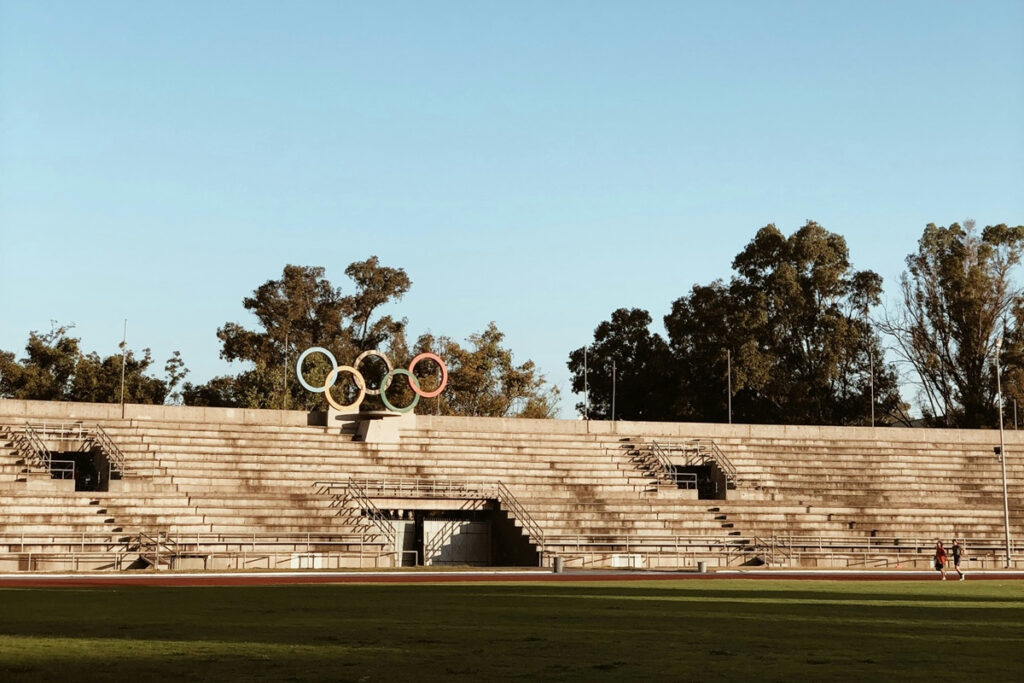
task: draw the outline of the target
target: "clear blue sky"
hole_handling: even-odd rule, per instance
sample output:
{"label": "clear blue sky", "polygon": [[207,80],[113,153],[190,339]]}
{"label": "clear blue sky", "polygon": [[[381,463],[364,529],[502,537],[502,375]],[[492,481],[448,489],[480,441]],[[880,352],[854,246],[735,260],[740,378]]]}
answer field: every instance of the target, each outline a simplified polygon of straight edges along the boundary
{"label": "clear blue sky", "polygon": [[[1024,2],[371,2],[0,2],[0,348],[20,353],[30,330],[49,330],[50,320],[73,322],[86,350],[115,353],[127,317],[131,348],[152,347],[159,364],[179,348],[196,382],[226,371],[214,331],[228,320],[249,323],[240,300],[289,263],[324,266],[335,284],[346,286],[345,265],[373,254],[411,274],[413,289],[393,310],[408,318],[412,335],[428,330],[462,339],[495,320],[519,360],[533,359],[557,386],[568,388],[567,353],[591,339],[594,327],[618,307],[643,306],[659,320],[692,285],[730,276],[729,263],[760,227],[772,221],[788,234],[811,218],[847,238],[855,267],[880,272],[889,292],[927,222],[1024,223]],[[565,397],[562,415],[570,416],[575,397]]]}

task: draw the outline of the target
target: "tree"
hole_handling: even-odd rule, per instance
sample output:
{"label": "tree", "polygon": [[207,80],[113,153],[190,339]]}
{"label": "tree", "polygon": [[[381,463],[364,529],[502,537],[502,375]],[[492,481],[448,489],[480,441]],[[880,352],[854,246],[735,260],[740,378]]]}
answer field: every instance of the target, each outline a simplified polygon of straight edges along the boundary
{"label": "tree", "polygon": [[[294,379],[294,364],[301,351],[316,345],[331,350],[340,364],[351,363],[362,350],[377,348],[403,331],[406,322],[386,316],[374,319],[373,315],[383,304],[400,299],[412,285],[404,270],[380,266],[377,256],[352,264],[344,271],[356,284],[355,292],[347,297],[326,279],[323,267],[286,265],[280,279],[267,281],[243,301],[243,307],[255,316],[260,329],[252,330],[231,321],[218,329],[217,334],[222,343],[221,358],[248,363],[250,367],[235,376],[220,376],[205,385],[185,384],[184,401],[191,405],[212,405],[266,408],[296,407],[310,409],[320,404],[320,397],[305,390]],[[310,369],[310,381],[323,381],[329,368],[313,360]]]}
{"label": "tree", "polygon": [[[448,388],[435,400],[435,410],[441,414],[500,417],[551,418],[555,412],[559,396],[557,388],[549,386],[532,361],[528,360],[519,366],[515,364],[512,352],[501,345],[505,336],[492,321],[483,332],[470,335],[468,340],[470,347],[466,349],[450,338],[425,335],[418,339],[415,353],[434,349],[445,361],[449,370]],[[434,368],[424,368],[424,372],[433,372]],[[430,390],[434,385],[425,385],[424,390]]]}
{"label": "tree", "polygon": [[1006,381],[1011,395],[1021,394],[1022,324],[1024,309],[1022,290],[1012,281],[1024,248],[1024,226],[1010,227],[1004,224],[986,227],[979,235],[972,220],[962,226],[956,223],[944,228],[930,223],[924,230],[915,253],[906,256],[907,269],[900,278],[900,298],[895,310],[881,319],[879,327],[894,340],[896,353],[916,377],[925,417],[934,424],[962,427],[994,426],[997,422],[994,361],[996,338],[1004,337],[1004,359],[1008,369]]}
{"label": "tree", "polygon": [[[672,388],[675,369],[666,343],[659,335],[650,333],[651,316],[646,310],[621,308],[613,312],[610,320],[600,323],[595,330],[593,343],[585,349],[581,348],[570,353],[568,367],[572,374],[572,389],[576,394],[588,389],[587,415],[595,419],[612,419],[613,378],[617,419],[636,420],[669,420],[675,417]],[[584,403],[579,403],[576,407],[580,414],[584,414]]]}
{"label": "tree", "polygon": [[344,273],[357,285],[356,293],[344,299],[345,309],[350,318],[349,336],[354,340],[360,351],[377,348],[384,342],[393,338],[404,330],[405,321],[397,321],[388,316],[383,316],[371,324],[372,315],[381,306],[393,300],[397,301],[408,292],[412,284],[404,270],[380,266],[377,256],[372,256],[367,260],[350,264]]}
{"label": "tree", "polygon": [[[820,424],[864,424],[871,419],[869,358],[876,358],[874,381],[876,398],[883,414],[890,413],[899,403],[894,370],[883,363],[879,340],[865,317],[866,310],[880,302],[882,279],[871,271],[853,271],[844,239],[811,221],[787,238],[773,225],[765,226],[732,262],[736,274],[729,283],[726,323],[720,348],[730,349],[733,360],[736,417],[747,421]],[[675,349],[687,348],[671,316],[665,321]],[[691,367],[698,359],[685,355],[677,360],[689,360]],[[715,322],[720,322],[719,314],[712,312]]]}
{"label": "tree", "polygon": [[13,353],[5,352],[0,360],[0,395],[9,398],[40,400],[66,400],[78,360],[81,354],[78,339],[66,335],[71,326],[59,326],[53,322],[51,332],[44,334],[31,330],[25,347],[26,357],[17,362]]}
{"label": "tree", "polygon": [[[870,422],[872,377],[874,384],[876,409],[885,421],[900,408],[894,368],[884,363],[880,343],[867,318],[867,311],[879,301],[882,278],[869,271],[853,271],[844,239],[811,221],[787,238],[773,225],[764,226],[733,262],[735,274],[730,281],[694,286],[689,294],[676,300],[664,320],[668,343],[649,331],[650,317],[645,311],[621,309],[595,331],[590,385],[595,417],[608,417],[612,359],[622,380],[618,416],[634,419],[725,421],[728,417],[727,358],[731,360],[734,420],[756,423],[863,424]],[[581,349],[569,354],[575,392],[583,390]],[[868,370],[874,359],[874,374]]]}
{"label": "tree", "polygon": [[[376,256],[349,265],[344,272],[354,283],[354,291],[348,295],[325,279],[323,267],[286,266],[280,279],[267,281],[242,302],[245,309],[255,314],[260,329],[250,330],[238,323],[227,323],[216,332],[222,343],[221,358],[248,363],[248,367],[237,375],[219,376],[202,385],[186,384],[183,393],[185,404],[279,409],[286,406],[310,410],[324,407],[323,396],[307,391],[294,378],[295,362],[301,352],[314,345],[330,350],[340,365],[351,364],[362,351],[380,349],[398,366],[422,351],[432,351],[444,358],[449,369],[449,386],[434,403],[434,410],[453,415],[551,417],[557,404],[557,390],[548,387],[531,360],[516,366],[511,351],[502,346],[504,336],[493,323],[483,332],[469,337],[470,348],[464,348],[449,338],[423,335],[410,351],[405,334],[407,320],[379,314],[383,306],[403,298],[412,285],[404,269],[382,266]],[[311,384],[323,383],[331,364],[318,353],[304,361],[304,375]],[[377,387],[384,372],[383,364],[371,356],[359,367],[371,389]],[[405,406],[414,399],[406,382],[396,382],[388,390],[387,397],[394,405]],[[416,370],[425,391],[435,387],[439,377],[433,363],[421,362]],[[361,409],[373,410],[385,407],[377,396],[365,396]],[[344,374],[333,391],[338,398],[352,388]]]}
{"label": "tree", "polygon": [[752,329],[764,317],[755,309],[748,309],[741,304],[736,293],[718,279],[707,286],[695,285],[689,295],[676,300],[664,320],[669,336],[676,386],[673,408],[676,419],[721,422],[728,421],[730,366],[734,415],[742,421],[755,421],[761,399],[755,387],[763,386],[770,378],[770,367],[760,355],[760,344],[754,340]]}
{"label": "tree", "polygon": [[[95,352],[84,354],[80,349],[80,339],[67,335],[72,326],[59,326],[55,324],[49,333],[30,332],[26,348],[26,357],[17,362],[13,353],[0,351],[0,396],[21,399],[117,403],[121,401],[122,355],[118,353],[102,358]],[[161,404],[187,372],[179,352],[175,351],[167,363],[168,378],[163,380],[145,374],[153,362],[151,351],[147,347],[139,359],[132,350],[124,350],[124,399],[126,403]]]}

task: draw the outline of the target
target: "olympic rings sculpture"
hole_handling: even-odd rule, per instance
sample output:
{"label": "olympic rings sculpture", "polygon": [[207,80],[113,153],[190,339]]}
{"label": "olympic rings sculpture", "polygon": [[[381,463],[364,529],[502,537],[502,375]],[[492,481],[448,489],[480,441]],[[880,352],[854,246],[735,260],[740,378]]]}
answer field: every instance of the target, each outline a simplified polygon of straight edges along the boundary
{"label": "olympic rings sculpture", "polygon": [[[361,353],[351,366],[338,364],[336,359],[330,351],[322,347],[309,347],[299,357],[296,364],[296,374],[302,386],[312,393],[324,393],[329,405],[339,411],[357,410],[367,395],[375,396],[379,395],[386,408],[394,413],[407,413],[413,410],[421,398],[432,398],[437,396],[445,389],[448,379],[448,370],[442,359],[434,353],[424,352],[414,357],[407,368],[394,368],[389,358],[383,353],[377,350],[368,350]],[[319,387],[310,385],[303,376],[302,368],[305,359],[313,353],[322,353],[330,361],[332,369],[325,378],[324,385]],[[441,374],[441,379],[437,388],[428,392],[422,390],[414,373],[415,368],[421,360],[433,360],[437,365]],[[397,407],[388,400],[386,393],[392,382],[399,375],[406,377],[414,394],[412,402],[404,407]],[[361,362],[372,356],[380,358],[388,369],[376,390],[369,388],[364,377],[359,369]],[[342,372],[350,374],[358,390],[358,395],[351,403],[345,404],[338,403],[331,394],[330,389],[337,381]]]}

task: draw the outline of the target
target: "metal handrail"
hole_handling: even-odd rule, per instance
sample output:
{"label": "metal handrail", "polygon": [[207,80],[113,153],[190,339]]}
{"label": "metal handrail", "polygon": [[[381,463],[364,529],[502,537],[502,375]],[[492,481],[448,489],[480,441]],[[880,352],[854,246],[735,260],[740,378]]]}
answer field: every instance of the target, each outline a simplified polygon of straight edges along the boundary
{"label": "metal handrail", "polygon": [[677,484],[676,472],[674,467],[670,460],[657,442],[651,442],[652,449],[638,449],[634,458],[635,461],[638,457],[641,463],[660,480],[672,484]]}
{"label": "metal handrail", "polygon": [[117,471],[123,478],[127,473],[127,464],[125,456],[121,450],[100,425],[96,425],[87,431],[87,437],[96,444],[107,457],[113,471]]}
{"label": "metal handrail", "polygon": [[[365,531],[358,533],[343,533],[309,532],[298,534],[253,533],[245,534],[228,534],[209,532],[196,532],[177,536],[175,542],[179,547],[212,544],[227,546],[335,544],[348,545],[365,540],[371,536]],[[75,534],[0,534],[0,546],[51,545],[81,546],[94,545],[120,546],[142,537],[152,537],[148,533],[142,532],[127,536],[102,532],[84,532]],[[373,545],[379,545],[379,541],[367,542]],[[379,534],[373,533],[373,538],[377,538]]]}
{"label": "metal handrail", "polygon": [[[421,478],[377,478],[357,477],[345,481],[355,481],[363,490],[384,493],[404,494],[409,493],[431,495],[441,495],[450,496],[454,494],[464,494],[474,497],[478,497],[486,493],[485,488],[477,483],[464,480],[440,480]],[[333,482],[317,482],[318,485]]]}
{"label": "metal handrail", "polygon": [[519,500],[503,482],[499,481],[496,486],[496,491],[499,502],[510,510],[516,519],[520,521],[537,547],[538,552],[543,556],[546,546],[545,535],[541,527],[533,518]]}
{"label": "metal handrail", "polygon": [[395,529],[386,516],[373,502],[357,481],[350,479],[345,484],[343,496],[348,500],[354,500],[359,506],[362,511],[362,516],[368,519],[381,533],[391,547],[397,549],[397,535]]}
{"label": "metal handrail", "polygon": [[663,466],[667,463],[670,472],[674,464],[671,459],[671,453],[682,453],[684,460],[682,464],[686,466],[695,465],[703,465],[710,461],[721,469],[726,475],[727,483],[735,485],[738,480],[738,470],[713,440],[705,439],[691,439],[681,442],[660,442],[654,441],[649,442]]}
{"label": "metal handrail", "polygon": [[75,464],[74,460],[56,459],[51,458],[49,462],[48,468],[53,479],[62,480],[75,480]]}
{"label": "metal handrail", "polygon": [[68,424],[62,423],[54,423],[25,423],[21,435],[15,433],[16,449],[33,465],[53,471],[52,463],[66,461],[54,461],[51,452],[45,443],[44,438],[73,439],[80,439],[85,446],[96,446],[107,458],[112,472],[115,471],[123,477],[127,474],[127,461],[124,454],[112,439],[100,425],[87,426],[80,422]]}
{"label": "metal handrail", "polygon": [[24,444],[24,447],[19,449],[23,456],[34,465],[50,470],[51,453],[45,444],[34,426],[30,424],[25,424],[22,432],[20,441]]}
{"label": "metal handrail", "polygon": [[151,559],[154,568],[159,568],[161,552],[168,562],[178,554],[177,543],[165,532],[158,532],[155,538],[147,533],[141,531],[133,538],[134,544],[130,541],[124,545],[127,552],[137,552],[142,558]]}
{"label": "metal handrail", "polygon": [[[935,539],[926,539],[790,536],[774,536],[751,540],[727,536],[673,536],[560,534],[545,536],[545,549],[573,556],[591,556],[585,563],[619,554],[666,555],[709,554],[723,558],[726,566],[772,546],[767,556],[770,564],[783,553],[799,562],[802,556],[844,558],[849,566],[884,560],[885,556],[895,557],[897,561],[921,561],[930,557]],[[355,534],[219,534],[202,532],[178,537],[173,547],[175,556],[204,555],[243,556],[247,553],[331,552],[349,546],[378,548],[375,552],[380,556],[393,554],[394,550],[382,544],[378,536],[367,533]],[[109,533],[46,535],[39,537],[0,534],[0,546],[7,546],[7,552],[0,551],[0,556],[37,557],[83,557],[105,553],[132,553],[127,544],[140,536],[152,538],[151,533],[113,539]],[[984,560],[1005,551],[1004,538],[978,538],[968,540],[969,557]],[[1024,552],[1024,542],[1014,542],[1014,554]]]}
{"label": "metal handrail", "polygon": [[[783,535],[740,537],[724,535],[551,534],[545,534],[545,542],[549,544],[583,543],[644,545],[689,544],[699,546],[708,544],[751,547],[751,542],[758,539],[765,544],[775,543],[780,548],[819,548],[882,549],[895,548],[925,552],[932,552],[936,540],[932,536],[917,538],[892,537]],[[210,532],[195,532],[176,535],[173,539],[178,547],[209,544],[232,545],[272,544],[285,545],[316,544],[351,544],[378,534],[358,533],[307,532],[295,534],[262,533],[230,534]],[[64,534],[0,534],[0,545],[10,546],[51,544],[60,545],[118,545],[139,538],[154,538],[151,532],[137,532],[127,535],[105,532],[84,532]],[[967,547],[971,550],[1005,550],[1005,540],[1001,537],[967,538]],[[1024,552],[1024,540],[1014,540],[1014,549]]]}
{"label": "metal handrail", "polygon": [[25,427],[30,427],[38,434],[43,437],[68,438],[76,438],[86,440],[89,431],[81,421],[70,423],[52,423],[48,422],[26,423]]}
{"label": "metal handrail", "polygon": [[730,477],[734,479],[738,478],[738,471],[736,467],[721,450],[715,441],[708,439],[693,439],[685,442],[694,446],[700,455],[706,447],[711,453],[710,458]]}
{"label": "metal handrail", "polygon": [[[335,489],[340,489],[344,492],[354,492],[361,502],[369,503],[364,508],[375,512],[383,522],[387,522],[386,518],[369,498],[368,490],[378,494],[395,493],[415,493],[433,495],[446,494],[451,497],[494,498],[519,520],[541,553],[544,548],[544,533],[541,527],[504,483],[499,481],[495,486],[460,480],[434,480],[418,478],[400,479],[383,479],[353,478],[343,482],[335,481],[318,481],[313,484],[323,493],[329,493]],[[334,494],[334,503],[340,505],[344,494]],[[394,543],[395,535],[392,525],[386,524],[391,530],[389,537]]]}

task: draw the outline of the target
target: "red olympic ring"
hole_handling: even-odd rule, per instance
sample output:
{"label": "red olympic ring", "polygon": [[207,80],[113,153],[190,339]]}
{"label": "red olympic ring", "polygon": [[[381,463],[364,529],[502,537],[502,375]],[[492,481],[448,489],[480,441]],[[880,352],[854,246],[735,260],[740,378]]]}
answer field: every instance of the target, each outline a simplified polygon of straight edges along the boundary
{"label": "red olympic ring", "polygon": [[423,391],[419,389],[418,385],[410,381],[410,385],[415,393],[424,398],[430,398],[438,396],[445,388],[448,380],[448,371],[446,365],[438,355],[430,352],[424,352],[413,358],[408,367],[411,379],[416,365],[422,360],[433,360],[441,371],[441,380],[439,385],[435,390],[428,392]]}

